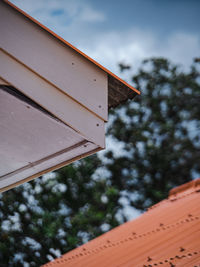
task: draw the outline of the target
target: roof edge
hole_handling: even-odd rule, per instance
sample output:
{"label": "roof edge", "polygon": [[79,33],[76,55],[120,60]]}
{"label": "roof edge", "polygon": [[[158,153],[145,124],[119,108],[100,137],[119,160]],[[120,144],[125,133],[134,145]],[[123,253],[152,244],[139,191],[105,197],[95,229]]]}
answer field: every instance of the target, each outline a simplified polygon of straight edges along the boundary
{"label": "roof edge", "polygon": [[169,191],[169,197],[172,197],[189,190],[193,190],[194,191],[198,190],[197,188],[198,186],[200,191],[200,178],[199,178],[194,180],[179,186],[174,188]]}
{"label": "roof edge", "polygon": [[5,3],[11,7],[16,10],[34,23],[39,26],[44,30],[59,40],[66,45],[71,48],[76,52],[78,53],[91,62],[101,69],[109,75],[110,75],[119,81],[132,90],[137,94],[140,95],[140,91],[135,88],[126,82],[110,71],[106,68],[90,57],[67,41],[61,37],[38,21],[21,9],[9,1],[7,0],[1,0]]}

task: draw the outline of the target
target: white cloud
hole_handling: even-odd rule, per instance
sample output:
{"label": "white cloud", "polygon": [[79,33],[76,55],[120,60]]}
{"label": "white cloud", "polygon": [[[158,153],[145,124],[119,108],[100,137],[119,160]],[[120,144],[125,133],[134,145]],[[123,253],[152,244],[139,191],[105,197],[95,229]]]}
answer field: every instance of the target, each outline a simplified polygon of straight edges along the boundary
{"label": "white cloud", "polygon": [[100,22],[105,20],[106,19],[104,14],[101,12],[95,10],[89,6],[85,6],[82,10],[79,16],[79,20],[87,22],[96,22],[100,21]]}
{"label": "white cloud", "polygon": [[85,51],[88,55],[95,59],[106,67],[108,67],[112,71],[119,74],[117,63],[124,62],[132,65],[132,70],[137,70],[142,60],[146,58],[153,57],[158,57],[160,56],[168,58],[175,63],[182,64],[186,69],[192,62],[193,58],[199,56],[200,46],[200,39],[196,36],[192,34],[188,33],[180,33],[178,32],[168,36],[164,40],[160,40],[159,37],[152,33],[148,33],[143,31],[138,31],[137,29],[133,29],[125,32],[119,32],[115,31],[111,32],[103,33],[93,37],[94,38],[89,40],[91,41],[81,46],[81,49]]}
{"label": "white cloud", "polygon": [[194,57],[199,57],[200,51],[200,39],[196,36],[192,34],[188,33],[183,33],[177,32],[179,33],[174,34],[168,38],[168,43],[161,50],[164,54],[176,62],[179,62],[185,65],[189,65]]}
{"label": "white cloud", "polygon": [[88,36],[91,36],[91,29],[95,27],[96,23],[101,23],[106,21],[106,17],[104,13],[99,10],[97,10],[89,3],[85,0],[56,0],[25,0],[27,1],[19,0],[11,0],[13,3],[33,17],[59,35],[68,41],[76,46],[78,46],[84,38],[88,40]]}
{"label": "white cloud", "polygon": [[61,0],[56,1],[54,0],[42,0],[38,1],[28,0],[24,1],[20,0],[12,0],[12,2],[18,6],[26,12],[36,18],[39,18],[43,23],[52,24],[60,22],[69,21],[67,22],[73,23],[74,21],[89,22],[101,22],[106,19],[105,14],[99,11],[94,9],[86,0],[67,0],[69,1]]}

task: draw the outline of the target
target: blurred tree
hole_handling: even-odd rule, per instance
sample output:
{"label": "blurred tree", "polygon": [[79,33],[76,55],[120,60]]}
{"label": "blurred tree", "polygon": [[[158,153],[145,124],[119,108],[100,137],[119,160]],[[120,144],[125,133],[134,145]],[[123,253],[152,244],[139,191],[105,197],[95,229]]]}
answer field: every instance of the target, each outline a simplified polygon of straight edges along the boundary
{"label": "blurred tree", "polygon": [[36,180],[32,181],[0,195],[0,266],[39,266],[114,227],[128,219],[125,215],[119,218],[119,210],[123,214],[121,197],[126,198],[130,206],[142,210],[166,197],[170,188],[186,182],[200,172],[200,82],[200,75],[197,68],[194,64],[189,71],[184,72],[164,59],[158,58],[144,61],[144,65],[133,78],[136,88],[141,88],[142,95],[122,106],[111,112],[110,116],[112,122],[108,128],[108,134],[116,143],[113,149],[106,152],[103,161],[96,155],[90,157],[77,162]]}
{"label": "blurred tree", "polygon": [[50,175],[39,178],[0,195],[0,223],[1,227],[0,236],[0,266],[40,266],[50,260],[103,233],[110,228],[118,225],[115,215],[118,208],[117,202],[118,196],[118,192],[114,187],[109,185],[109,181],[95,174],[96,169],[101,168],[101,162],[95,155],[63,168]]}
{"label": "blurred tree", "polygon": [[121,72],[123,72],[123,71],[131,69],[131,66],[123,63],[119,63],[119,67]]}
{"label": "blurred tree", "polygon": [[112,124],[108,129],[108,136],[110,136],[123,146],[120,155],[115,155],[112,150],[107,152],[106,156],[109,160],[105,167],[110,171],[112,186],[116,187],[120,191],[125,190],[127,199],[130,205],[142,210],[159,201],[166,197],[171,188],[189,181],[200,173],[200,75],[197,65],[199,61],[195,58],[194,63],[188,71],[183,72],[180,67],[171,64],[168,60],[161,58],[152,58],[144,61],[142,67],[137,74],[133,78],[136,88],[141,89],[141,97],[137,97],[135,101],[131,101],[115,110],[112,115]]}

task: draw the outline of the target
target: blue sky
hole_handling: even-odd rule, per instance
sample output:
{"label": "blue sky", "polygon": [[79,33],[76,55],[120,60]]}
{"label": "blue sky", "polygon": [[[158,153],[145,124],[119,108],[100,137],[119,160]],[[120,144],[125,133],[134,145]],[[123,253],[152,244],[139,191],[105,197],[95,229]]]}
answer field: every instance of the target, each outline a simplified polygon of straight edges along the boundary
{"label": "blue sky", "polygon": [[167,57],[176,63],[180,63],[187,68],[191,63],[193,58],[200,55],[200,32],[199,28],[200,22],[200,0],[126,0],[122,1],[116,0],[103,0],[99,1],[85,0],[13,0],[11,1],[58,34],[115,73],[119,74],[117,63],[122,62],[131,64],[134,72],[139,66],[141,61],[145,58],[155,56],[162,56]]}

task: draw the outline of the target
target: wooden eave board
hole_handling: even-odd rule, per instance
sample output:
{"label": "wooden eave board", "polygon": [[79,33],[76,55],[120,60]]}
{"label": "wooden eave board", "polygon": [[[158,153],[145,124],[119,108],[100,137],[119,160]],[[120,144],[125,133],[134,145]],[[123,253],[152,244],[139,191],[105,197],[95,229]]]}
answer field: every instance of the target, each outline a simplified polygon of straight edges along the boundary
{"label": "wooden eave board", "polygon": [[64,165],[85,154],[95,153],[93,152],[100,149],[98,146],[90,142],[76,132],[68,126],[41,108],[38,108],[37,104],[24,100],[20,97],[10,93],[5,86],[1,86],[0,89],[0,191],[9,186],[10,186],[39,173],[44,173]]}
{"label": "wooden eave board", "polygon": [[107,74],[94,64],[53,36],[51,35],[37,24],[28,19],[16,10],[7,5],[3,2],[0,2],[0,49],[12,57],[18,62],[48,82],[78,103],[105,121],[107,120],[108,106],[107,100],[108,96],[108,85]]}
{"label": "wooden eave board", "polygon": [[[7,0],[4,0],[4,2],[31,21],[32,22],[54,37],[63,44],[72,49],[72,50],[80,55],[96,66],[101,70],[107,74],[108,84],[108,107],[114,107],[121,103],[122,103],[128,99],[132,99],[134,97],[138,94],[140,94],[140,92],[132,86],[130,85],[107,69],[93,59],[88,56],[84,53],[68,42],[43,25],[26,13]],[[96,81],[95,76],[93,80],[94,81]],[[102,105],[100,104],[97,106],[99,107]]]}
{"label": "wooden eave board", "polygon": [[0,48],[0,70],[1,68],[0,77],[5,81],[12,86],[29,98],[48,111],[60,120],[68,125],[88,140],[104,148],[105,146],[105,137],[104,120],[70,97],[57,87],[42,77],[38,74],[28,68],[22,63],[4,50]]}

